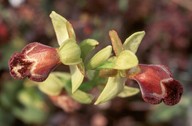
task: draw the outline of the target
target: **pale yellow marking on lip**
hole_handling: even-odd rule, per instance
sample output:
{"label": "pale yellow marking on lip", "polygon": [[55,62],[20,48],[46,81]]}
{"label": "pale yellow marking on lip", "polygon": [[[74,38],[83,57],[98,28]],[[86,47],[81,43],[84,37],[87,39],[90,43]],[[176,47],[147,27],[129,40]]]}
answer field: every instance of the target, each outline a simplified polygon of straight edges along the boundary
{"label": "pale yellow marking on lip", "polygon": [[[165,97],[167,93],[166,92],[165,86],[163,85],[162,80],[158,83],[160,83],[161,91],[163,93],[159,94],[155,93],[150,93],[151,96],[154,96],[160,98],[164,98]],[[170,72],[166,69],[164,68],[166,67],[161,67],[161,65],[148,65],[151,66],[156,66],[162,68],[164,72],[165,71],[168,75]],[[147,79],[147,77],[144,73],[140,78],[140,79],[145,80],[146,77]],[[166,78],[168,79],[163,79],[163,81],[167,81],[171,78]],[[142,89],[143,88],[140,88],[142,92],[143,92]]]}
{"label": "pale yellow marking on lip", "polygon": [[[153,93],[152,95],[156,96],[157,97],[164,98],[166,95],[166,91],[165,87],[162,82],[163,81],[168,81],[172,78],[167,78],[162,80],[161,79],[160,84],[162,92],[162,94]],[[163,67],[160,65],[154,65],[156,66],[163,69],[163,72],[164,70],[167,74],[171,73],[163,66]]]}
{"label": "pale yellow marking on lip", "polygon": [[16,65],[18,66],[13,67],[12,71],[14,71],[14,73],[15,73],[17,77],[21,78],[21,76],[22,78],[21,73],[19,73],[19,70],[23,68],[25,66],[22,66],[18,64]]}
{"label": "pale yellow marking on lip", "polygon": [[151,94],[153,95],[160,98],[164,98],[166,94],[166,90],[164,85],[163,85],[161,81],[160,80],[160,84],[162,92],[161,94],[153,93]]}
{"label": "pale yellow marking on lip", "polygon": [[42,75],[36,74],[35,74],[34,70],[35,70],[38,63],[37,59],[29,57],[28,54],[29,53],[34,49],[37,45],[33,47],[31,47],[28,51],[27,49],[25,57],[26,59],[24,60],[31,62],[32,62],[32,67],[31,65],[30,73],[31,75],[36,77],[40,77]]}

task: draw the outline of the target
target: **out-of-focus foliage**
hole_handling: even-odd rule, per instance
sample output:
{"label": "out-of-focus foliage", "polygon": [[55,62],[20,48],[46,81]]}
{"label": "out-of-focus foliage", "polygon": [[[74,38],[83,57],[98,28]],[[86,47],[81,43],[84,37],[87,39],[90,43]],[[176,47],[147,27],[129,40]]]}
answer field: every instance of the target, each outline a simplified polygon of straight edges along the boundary
{"label": "out-of-focus foliage", "polygon": [[11,54],[12,54],[16,51],[17,51],[23,47],[24,45],[24,40],[18,37],[16,38],[15,38],[9,43],[1,47],[0,46],[1,54],[2,58],[0,66],[0,69],[6,68],[8,67],[8,63],[7,62]]}
{"label": "out-of-focus foliage", "polygon": [[5,126],[12,125],[17,118],[22,120],[23,122],[28,123],[33,123],[42,124],[48,116],[47,114],[50,110],[46,102],[44,97],[36,88],[32,87],[23,87],[22,84],[24,82],[20,81],[7,80],[6,82],[2,83],[2,90],[0,93],[0,112],[1,110],[0,116],[0,120],[1,120],[0,124],[3,126]]}
{"label": "out-of-focus foliage", "polygon": [[[25,125],[29,124],[40,125],[62,125],[66,126],[79,125],[91,125],[95,126],[97,122],[101,122],[101,126],[132,126],[134,125],[153,126],[157,125],[162,126],[192,125],[191,118],[191,94],[192,58],[192,39],[191,35],[192,31],[192,9],[190,0],[183,1],[175,0],[163,0],[159,1],[149,0],[116,0],[92,0],[54,0],[24,0],[19,4],[12,3],[6,0],[1,0],[0,3],[0,126]],[[57,46],[55,34],[53,30],[49,15],[52,10],[54,10],[66,17],[72,24],[76,32],[77,39],[80,41],[86,38],[93,38],[98,40],[101,46],[96,48],[102,48],[109,44],[108,30],[115,29],[120,33],[120,38],[125,38],[136,31],[145,30],[146,34],[142,43],[138,50],[139,59],[143,63],[163,64],[169,66],[177,79],[182,81],[184,85],[184,96],[179,104],[171,108],[163,105],[151,106],[140,101],[137,96],[125,99],[117,98],[111,102],[100,106],[81,106],[80,110],[75,113],[67,114],[49,104],[48,100],[34,87],[24,87],[21,81],[10,80],[7,63],[10,56],[15,51],[20,49],[29,42],[36,41],[49,45]],[[93,82],[82,84],[80,88],[88,90],[87,85],[91,87]],[[64,67],[60,67],[59,70],[69,71]],[[130,86],[134,82],[126,82]],[[98,92],[93,90],[94,94]],[[98,80],[104,82],[106,80]],[[49,110],[53,110],[52,114]],[[91,78],[91,70],[90,75]]]}
{"label": "out-of-focus foliage", "polygon": [[[187,110],[191,103],[191,98],[187,96],[183,97],[183,98],[180,104],[176,106],[167,108],[167,107],[162,104],[157,106],[150,116],[150,118],[149,118],[152,122],[167,121],[171,120],[172,119],[172,115],[177,116],[175,117],[180,117],[180,115],[184,115],[188,113],[186,113],[187,111]],[[186,122],[185,122],[186,124],[188,123]],[[182,116],[181,118],[183,118]]]}

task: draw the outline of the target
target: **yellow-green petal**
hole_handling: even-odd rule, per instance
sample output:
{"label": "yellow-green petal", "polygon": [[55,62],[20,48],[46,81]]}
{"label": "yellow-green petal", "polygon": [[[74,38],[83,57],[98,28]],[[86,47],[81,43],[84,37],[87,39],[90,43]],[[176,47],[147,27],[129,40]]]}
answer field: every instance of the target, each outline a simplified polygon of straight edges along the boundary
{"label": "yellow-green petal", "polygon": [[89,69],[93,69],[104,63],[110,56],[111,55],[112,47],[110,46],[108,46],[104,48],[98,52],[92,57],[88,63],[87,68]]}
{"label": "yellow-green petal", "polygon": [[69,66],[71,74],[72,88],[72,93],[74,93],[79,87],[83,81],[84,77],[84,76],[80,70],[79,69],[77,65],[71,65]]}
{"label": "yellow-green petal", "polygon": [[141,42],[145,34],[145,32],[143,31],[139,31],[141,32],[137,32],[133,34],[129,37],[127,38],[123,44],[124,49],[132,51],[134,53],[136,53]]}
{"label": "yellow-green petal", "polygon": [[117,56],[116,63],[114,69],[124,70],[129,69],[138,65],[138,60],[135,54],[132,52],[128,50],[123,50],[125,51],[122,51],[118,57]]}

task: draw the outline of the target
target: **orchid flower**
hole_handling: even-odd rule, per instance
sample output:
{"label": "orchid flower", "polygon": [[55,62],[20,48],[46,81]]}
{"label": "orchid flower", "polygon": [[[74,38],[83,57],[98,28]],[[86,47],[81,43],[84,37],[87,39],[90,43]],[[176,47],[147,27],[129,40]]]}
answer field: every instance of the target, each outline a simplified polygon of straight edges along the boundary
{"label": "orchid flower", "polygon": [[105,62],[101,63],[102,64],[96,68],[100,70],[101,75],[109,78],[107,83],[105,87],[98,98],[95,104],[98,104],[109,100],[117,96],[121,96],[126,97],[126,92],[128,97],[129,96],[139,92],[133,88],[132,88],[125,85],[125,81],[128,79],[134,80],[138,82],[144,101],[153,104],[158,104],[162,101],[168,105],[172,105],[177,104],[180,100],[183,92],[183,88],[180,83],[180,82],[176,80],[172,77],[172,73],[168,69],[168,68],[163,65],[149,65],[139,64],[137,57],[135,54],[141,41],[144,36],[145,32],[142,31],[135,33],[126,39],[124,43],[122,44],[120,39],[115,31],[110,31],[109,33],[113,47],[115,55],[110,58]]}
{"label": "orchid flower", "polygon": [[181,96],[183,92],[183,89],[180,83],[172,77],[172,73],[163,65],[148,65],[140,64],[138,65],[139,71],[137,74],[134,74],[127,77],[130,79],[132,79],[137,81],[140,87],[143,99],[147,102],[153,104],[159,104],[162,100],[165,104],[169,105],[172,105],[177,104],[180,100]]}
{"label": "orchid flower", "polygon": [[9,65],[10,73],[14,79],[22,79],[26,77],[27,77],[32,80],[37,81],[43,81],[47,78],[49,74],[57,65],[61,63],[60,60],[58,53],[56,48],[51,47],[35,42],[33,42],[24,47],[21,53],[14,53],[11,57],[9,61]]}
{"label": "orchid flower", "polygon": [[[151,65],[139,64],[138,58],[135,54],[145,34],[145,31],[136,32],[126,39],[124,43],[122,43],[117,33],[113,30],[109,32],[110,39],[112,44],[98,51],[95,55],[91,57],[90,54],[95,47],[100,43],[93,39],[85,39],[79,44],[77,43],[75,33],[72,26],[65,18],[53,11],[50,15],[56,35],[59,47],[56,48],[44,45],[37,42],[30,43],[24,47],[22,51],[13,54],[9,61],[9,67],[11,76],[16,79],[22,79],[26,77],[35,82],[41,91],[48,95],[55,104],[67,111],[74,107],[74,111],[79,108],[73,100],[86,104],[91,104],[95,98],[96,100],[94,104],[99,104],[110,100],[115,97],[128,97],[136,94],[139,92],[139,88],[134,88],[126,85],[126,80],[135,80],[138,84],[144,101],[153,104],[158,104],[163,101],[166,105],[176,105],[180,100],[183,92],[183,88],[179,81],[174,79],[169,69],[163,65]],[[102,84],[106,83],[103,87],[98,97],[94,97],[81,87],[83,84],[88,87],[94,88],[94,86],[98,88],[96,81]],[[51,72],[60,64],[69,65],[70,73],[60,72]],[[90,85],[85,85],[84,81],[84,77],[88,78],[85,80],[90,80]],[[99,72],[99,78],[96,74],[89,75],[91,72],[95,73]],[[70,104],[63,105],[65,102],[69,102]],[[106,81],[101,82],[103,77]],[[71,104],[71,103],[75,103],[75,107]],[[113,49],[114,53],[111,53]]]}

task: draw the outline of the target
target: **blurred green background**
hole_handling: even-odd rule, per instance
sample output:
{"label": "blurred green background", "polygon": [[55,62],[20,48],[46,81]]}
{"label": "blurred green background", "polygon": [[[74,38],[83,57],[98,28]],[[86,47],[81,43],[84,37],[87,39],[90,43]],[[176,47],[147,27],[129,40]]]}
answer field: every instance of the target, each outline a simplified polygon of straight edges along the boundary
{"label": "blurred green background", "polygon": [[[0,126],[192,126],[192,99],[191,94],[192,86],[190,85],[192,81],[192,30],[192,0],[144,0],[56,0],[0,0]],[[72,23],[76,33],[78,42],[88,38],[94,38],[100,42],[98,49],[110,44],[108,33],[109,30],[114,29],[119,33],[121,39],[124,40],[135,31],[146,30],[146,34],[137,54],[141,63],[152,64],[163,64],[168,66],[173,73],[175,78],[181,81],[184,87],[184,94],[179,104],[170,107],[163,104],[157,105],[153,105],[143,102],[140,93],[133,97],[123,99],[121,98],[116,98],[110,102],[99,106],[89,105],[81,105],[80,109],[73,113],[67,113],[53,105],[48,98],[35,87],[27,86],[25,80],[20,81],[12,79],[9,74],[7,62],[13,52],[18,51],[27,44],[31,42],[38,42],[56,47],[58,46],[49,15],[52,10],[62,15]],[[67,69],[62,66],[57,70],[63,70]]]}

